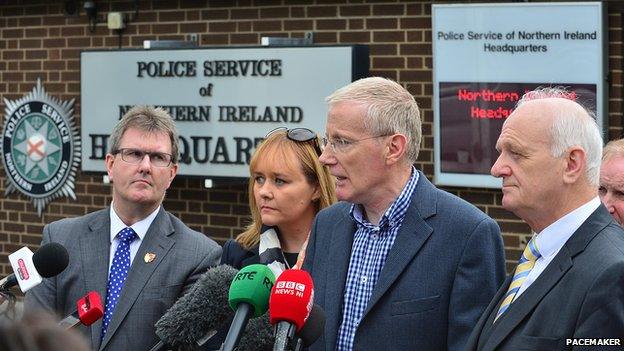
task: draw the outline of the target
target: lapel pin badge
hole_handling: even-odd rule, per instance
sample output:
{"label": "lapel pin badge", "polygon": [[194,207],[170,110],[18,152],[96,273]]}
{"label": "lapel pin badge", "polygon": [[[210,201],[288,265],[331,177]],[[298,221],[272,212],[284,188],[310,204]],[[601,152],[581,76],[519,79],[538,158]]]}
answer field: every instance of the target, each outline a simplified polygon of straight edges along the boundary
{"label": "lapel pin badge", "polygon": [[144,257],[144,262],[147,263],[151,263],[156,258],[156,254],[154,253],[146,253]]}

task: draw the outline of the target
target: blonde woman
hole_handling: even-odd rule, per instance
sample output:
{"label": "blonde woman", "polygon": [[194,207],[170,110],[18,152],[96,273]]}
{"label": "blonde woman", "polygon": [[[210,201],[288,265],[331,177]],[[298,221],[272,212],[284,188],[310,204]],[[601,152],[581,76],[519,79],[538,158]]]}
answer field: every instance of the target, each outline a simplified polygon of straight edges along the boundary
{"label": "blonde woman", "polygon": [[300,268],[305,252],[305,247],[314,217],[322,209],[336,202],[334,179],[329,172],[318,160],[321,151],[317,134],[309,129],[303,128],[288,129],[278,128],[268,133],[266,138],[253,155],[250,164],[249,200],[252,223],[235,239],[225,243],[221,262],[239,269],[250,264],[259,263],[267,264],[277,275],[287,268]]}

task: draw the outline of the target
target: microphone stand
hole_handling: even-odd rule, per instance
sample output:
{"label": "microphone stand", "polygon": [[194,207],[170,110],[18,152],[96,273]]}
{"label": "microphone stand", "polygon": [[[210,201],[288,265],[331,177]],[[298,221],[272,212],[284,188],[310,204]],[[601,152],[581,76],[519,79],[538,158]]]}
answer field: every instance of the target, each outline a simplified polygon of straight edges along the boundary
{"label": "microphone stand", "polygon": [[14,320],[16,316],[15,306],[16,302],[16,298],[14,294],[7,289],[0,289],[0,307],[4,305],[6,300],[7,303],[4,309],[0,311],[0,317],[5,316],[10,320]]}

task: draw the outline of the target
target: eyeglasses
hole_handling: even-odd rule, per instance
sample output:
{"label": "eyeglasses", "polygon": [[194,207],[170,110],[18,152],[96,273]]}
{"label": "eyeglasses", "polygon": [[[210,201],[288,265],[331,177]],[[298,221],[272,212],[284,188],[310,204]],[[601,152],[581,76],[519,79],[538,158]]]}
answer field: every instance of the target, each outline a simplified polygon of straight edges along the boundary
{"label": "eyeglasses", "polygon": [[279,127],[270,131],[265,135],[265,139],[276,132],[282,131],[286,131],[287,138],[294,141],[299,142],[308,142],[312,141],[314,146],[315,150],[319,156],[322,154],[322,149],[320,144],[318,135],[313,131],[307,128],[297,128],[289,129],[286,127]]}
{"label": "eyeglasses", "polygon": [[338,153],[343,153],[347,151],[349,147],[359,142],[371,139],[389,136],[390,134],[385,134],[381,135],[373,136],[355,140],[349,140],[341,138],[331,139],[324,137],[320,140],[323,148],[327,147],[327,145],[330,145],[333,152]]}
{"label": "eyeglasses", "polygon": [[147,152],[142,150],[131,148],[121,148],[116,151],[112,154],[121,154],[122,160],[128,163],[135,164],[141,163],[145,156],[148,155],[150,160],[151,164],[157,167],[168,167],[172,162],[173,156],[170,154],[158,152]]}

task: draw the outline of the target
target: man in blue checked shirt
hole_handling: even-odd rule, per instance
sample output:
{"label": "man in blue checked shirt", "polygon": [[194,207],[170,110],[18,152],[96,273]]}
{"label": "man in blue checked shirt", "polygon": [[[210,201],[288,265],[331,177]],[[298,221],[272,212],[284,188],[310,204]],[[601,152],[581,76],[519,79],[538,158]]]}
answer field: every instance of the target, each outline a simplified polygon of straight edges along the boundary
{"label": "man in blue checked shirt", "polygon": [[417,159],[421,137],[421,121],[418,107],[412,95],[396,82],[382,78],[365,78],[343,87],[327,98],[329,110],[321,162],[328,166],[335,177],[338,199],[343,201],[320,212],[314,223],[303,268],[311,272],[315,287],[315,301],[325,310],[327,317],[323,336],[310,349],[318,350],[463,350],[471,330],[505,277],[503,245],[497,224],[474,206],[433,186],[413,165]]}

